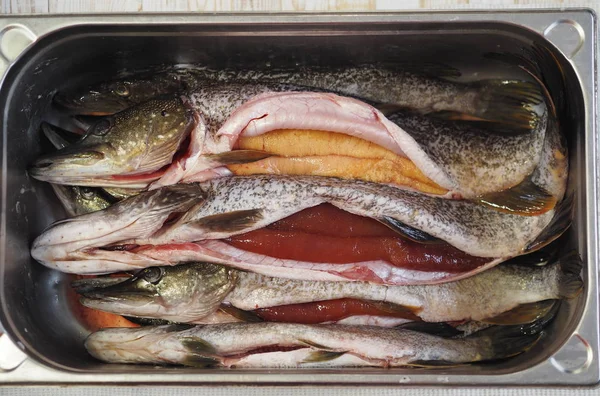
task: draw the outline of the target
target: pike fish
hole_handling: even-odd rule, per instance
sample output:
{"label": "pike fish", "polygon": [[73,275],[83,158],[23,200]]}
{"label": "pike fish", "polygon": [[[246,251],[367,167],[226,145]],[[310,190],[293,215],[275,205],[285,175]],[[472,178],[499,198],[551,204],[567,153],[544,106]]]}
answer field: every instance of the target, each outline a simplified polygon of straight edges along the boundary
{"label": "pike fish", "polygon": [[[274,83],[301,86],[307,91],[323,90],[372,102],[392,104],[401,107],[414,109],[423,114],[439,114],[446,118],[453,114],[466,114],[471,118],[506,124],[527,130],[531,129],[532,113],[523,105],[543,101],[536,84],[518,80],[489,80],[467,83],[456,83],[443,78],[461,75],[458,71],[443,65],[395,65],[394,69],[372,64],[335,68],[313,67],[304,66],[287,69],[254,70],[214,69],[203,67],[179,67],[152,74],[133,75],[122,79],[76,88],[57,93],[53,101],[64,109],[76,114],[112,114],[164,94],[191,92],[216,82],[229,84],[234,81],[257,84]],[[427,75],[434,75],[442,78],[433,78]]]}
{"label": "pike fish", "polygon": [[[375,183],[318,177],[250,176],[222,178],[196,184],[180,184],[142,193],[122,201],[104,210],[55,223],[34,241],[31,252],[33,257],[46,266],[70,273],[95,274],[134,270],[154,266],[173,265],[188,261],[210,261],[272,276],[311,280],[362,280],[377,283],[402,284],[437,283],[470,276],[507,259],[538,249],[557,238],[570,225],[572,200],[566,198],[556,208],[538,216],[523,216],[500,212],[472,202],[437,198]],[[418,243],[439,239],[470,256],[479,257],[480,266],[466,271],[422,271],[417,268],[402,268],[381,260],[344,264],[318,263],[274,258],[242,250],[227,243],[221,239],[262,228],[302,210],[327,202],[350,213],[376,219]],[[425,259],[436,260],[435,245],[430,250],[423,250]]]}
{"label": "pike fish", "polygon": [[468,278],[437,285],[405,286],[391,286],[357,282],[303,281],[269,277],[259,274],[240,271],[213,263],[188,263],[170,267],[153,267],[142,270],[127,280],[115,278],[92,278],[77,280],[72,285],[81,296],[80,301],[84,306],[121,315],[165,320],[182,323],[201,323],[232,322],[237,320],[309,323],[363,321],[389,326],[413,320],[431,322],[477,321],[498,324],[520,324],[532,322],[545,314],[553,304],[552,300],[575,297],[583,287],[581,275],[582,263],[577,254],[571,253],[545,266],[503,264]]}
{"label": "pike fish", "polygon": [[[443,192],[446,198],[466,198],[488,203],[487,195],[502,192],[506,194],[493,197],[493,202],[501,202],[503,207],[516,213],[535,215],[552,208],[558,200],[541,186],[531,183],[530,177],[540,164],[546,138],[547,112],[542,103],[536,108],[539,113],[531,123],[534,131],[515,136],[493,133],[454,121],[439,123],[420,116],[402,116],[396,113],[391,121],[375,108],[361,101],[328,93],[290,92],[297,88],[280,85],[254,85],[230,83],[207,85],[183,100],[194,114],[195,123],[192,127],[186,119],[191,117],[187,111],[173,112],[171,123],[152,121],[166,104],[158,101],[149,102],[118,114],[121,126],[102,119],[81,142],[66,150],[37,159],[29,171],[33,177],[54,183],[112,187],[147,188],[153,189],[181,182],[195,182],[233,174],[225,165],[260,161],[271,156],[283,154],[252,150],[233,150],[240,137],[253,137],[277,130],[316,130],[343,134],[372,143],[388,151],[390,155],[408,159],[416,168],[416,172]],[[148,123],[125,122],[128,119],[148,119]],[[565,147],[552,147],[565,155]],[[435,140],[423,139],[426,135],[434,136]],[[98,128],[102,130],[102,138],[95,132]]]}
{"label": "pike fish", "polygon": [[526,326],[494,326],[463,338],[446,338],[412,330],[361,326],[333,325],[310,325],[283,323],[239,323],[189,326],[185,325],[150,326],[136,328],[120,328],[104,329],[91,334],[85,341],[85,347],[92,356],[107,363],[126,363],[164,365],[171,364],[199,367],[213,366],[232,367],[326,367],[359,366],[391,367],[402,366],[424,367],[457,365],[506,358],[520,354],[533,346],[543,333],[543,327],[550,319],[544,318],[532,325]]}

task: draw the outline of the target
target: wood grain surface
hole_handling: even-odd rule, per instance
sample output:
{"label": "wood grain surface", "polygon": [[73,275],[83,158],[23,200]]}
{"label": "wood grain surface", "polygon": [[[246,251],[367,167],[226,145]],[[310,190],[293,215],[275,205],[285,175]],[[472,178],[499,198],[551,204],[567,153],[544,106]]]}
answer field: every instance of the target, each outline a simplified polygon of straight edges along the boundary
{"label": "wood grain surface", "polygon": [[23,14],[117,12],[173,12],[194,11],[198,12],[231,11],[357,11],[392,10],[435,9],[446,8],[467,8],[478,9],[487,8],[546,7],[550,8],[561,7],[589,7],[598,8],[600,0],[437,0],[1,0],[0,13]]}

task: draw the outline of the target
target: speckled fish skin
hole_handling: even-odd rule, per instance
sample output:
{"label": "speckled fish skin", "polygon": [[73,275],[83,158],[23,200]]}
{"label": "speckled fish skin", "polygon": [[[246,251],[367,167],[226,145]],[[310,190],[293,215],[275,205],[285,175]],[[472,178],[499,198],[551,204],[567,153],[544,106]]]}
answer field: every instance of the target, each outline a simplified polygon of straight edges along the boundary
{"label": "speckled fish skin", "polygon": [[[259,176],[221,178],[199,184],[207,194],[206,200],[187,213],[177,222],[159,236],[149,239],[135,239],[136,244],[157,244],[208,239],[219,239],[261,228],[303,209],[327,202],[349,212],[366,217],[379,218],[389,216],[447,242],[461,250],[474,256],[495,258],[510,257],[520,254],[527,242],[535,238],[551,220],[553,211],[534,217],[527,217],[502,213],[465,201],[446,200],[399,189],[391,186],[359,181],[348,181],[323,177]],[[208,216],[231,212],[252,210],[261,209],[260,217],[250,226],[233,232],[207,229],[199,225],[198,221]]]}
{"label": "speckled fish skin", "polygon": [[[415,109],[423,114],[441,111],[452,111],[484,117],[499,99],[498,85],[482,83],[463,84],[424,76],[412,72],[366,64],[339,68],[307,67],[297,66],[292,69],[249,70],[217,69],[202,67],[188,66],[158,74],[154,77],[130,78],[95,85],[57,95],[56,101],[73,111],[82,114],[92,112],[115,112],[137,103],[153,98],[157,94],[184,90],[190,92],[215,81],[226,82],[232,81],[271,82],[299,85],[311,88],[325,90],[376,102],[394,104]],[[125,91],[129,95],[122,95]]]}
{"label": "speckled fish skin", "polygon": [[[409,286],[389,286],[358,282],[332,282],[306,281],[269,277],[259,274],[238,271],[210,263],[196,263],[182,264],[172,267],[153,267],[153,272],[161,274],[159,278],[148,279],[143,271],[134,282],[127,280],[117,285],[109,278],[110,285],[107,289],[102,285],[94,287],[96,279],[77,281],[76,290],[83,295],[80,301],[85,306],[121,315],[162,319],[184,323],[202,323],[208,315],[216,312],[221,302],[246,311],[277,306],[348,298],[391,303],[406,307],[423,320],[430,322],[445,322],[475,320],[479,321],[493,317],[523,304],[566,297],[565,285],[581,282],[579,274],[573,275],[565,270],[569,264],[558,261],[540,268],[533,266],[501,265],[468,278],[439,285]],[[219,285],[217,294],[222,299],[206,298],[214,295],[215,285]],[[225,323],[232,322],[231,318],[221,315]],[[144,298],[145,304],[139,304],[140,295]],[[90,289],[83,289],[83,285],[91,285]]]}
{"label": "speckled fish skin", "polygon": [[[503,213],[470,202],[435,198],[380,184],[321,177],[250,176],[223,178],[197,184],[171,186],[141,194],[118,203],[105,210],[82,216],[50,228],[33,242],[32,256],[49,267],[72,273],[103,273],[162,265],[171,265],[186,261],[213,261],[269,275],[293,277],[318,276],[303,279],[330,280],[343,280],[345,275],[329,276],[343,269],[343,265],[321,268],[316,263],[303,267],[301,273],[294,275],[294,267],[283,271],[262,258],[257,262],[232,257],[224,259],[228,245],[217,240],[261,228],[306,208],[327,202],[354,214],[375,218],[390,217],[445,241],[471,255],[490,258],[489,263],[480,267],[475,271],[481,271],[510,257],[523,254],[528,243],[535,239],[552,220],[554,209],[539,216],[521,216]],[[472,273],[449,274],[429,273],[419,279],[420,271],[413,271],[418,274],[403,280],[394,278],[393,274],[379,275],[379,282],[419,282],[446,281],[472,275]],[[116,244],[154,245],[154,250],[132,252],[115,250],[97,249]],[[169,213],[184,213],[177,221],[164,224]],[[366,269],[376,271],[378,262],[360,264]],[[216,251],[210,248],[211,242],[220,245]],[[225,214],[227,221],[222,222],[215,220]],[[98,225],[102,232],[101,237],[97,236]],[[392,270],[386,267],[383,272]]]}
{"label": "speckled fish skin", "polygon": [[[308,325],[281,323],[233,323],[214,325],[202,325],[183,330],[176,326],[145,327],[130,329],[105,329],[94,333],[87,338],[85,346],[89,353],[96,358],[108,363],[176,364],[189,365],[212,365],[228,367],[310,367],[345,366],[378,366],[382,367],[416,365],[437,362],[468,363],[493,359],[500,356],[495,340],[489,336],[469,337],[462,339],[449,339],[407,330],[360,326],[332,325]],[[299,347],[300,349],[284,352],[250,353],[259,348],[268,346]],[[521,352],[537,340],[538,335],[518,336]],[[329,352],[328,357],[323,357],[322,352]]]}
{"label": "speckled fish skin", "polygon": [[413,138],[426,155],[433,161],[453,184],[452,188],[466,198],[473,198],[487,193],[505,190],[519,184],[534,171],[540,162],[546,134],[547,113],[544,108],[540,117],[536,119],[535,127],[531,133],[515,135],[508,135],[487,131],[468,122],[442,121],[407,112],[400,112],[388,115],[389,119],[400,127]]}

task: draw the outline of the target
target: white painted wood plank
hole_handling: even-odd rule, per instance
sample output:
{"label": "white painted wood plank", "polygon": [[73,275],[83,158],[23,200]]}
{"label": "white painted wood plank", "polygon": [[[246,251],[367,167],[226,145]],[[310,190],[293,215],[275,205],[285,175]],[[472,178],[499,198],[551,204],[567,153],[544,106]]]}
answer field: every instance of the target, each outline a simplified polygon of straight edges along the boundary
{"label": "white painted wood plank", "polygon": [[43,13],[48,13],[48,0],[1,0],[2,2],[1,12],[4,13],[20,14]]}
{"label": "white painted wood plank", "polygon": [[141,10],[145,12],[173,12],[190,11],[194,11],[196,7],[193,1],[183,0],[142,0]]}
{"label": "white painted wood plank", "polygon": [[102,12],[130,12],[141,11],[142,5],[142,0],[48,0],[49,4],[48,8],[50,13],[79,13]]}

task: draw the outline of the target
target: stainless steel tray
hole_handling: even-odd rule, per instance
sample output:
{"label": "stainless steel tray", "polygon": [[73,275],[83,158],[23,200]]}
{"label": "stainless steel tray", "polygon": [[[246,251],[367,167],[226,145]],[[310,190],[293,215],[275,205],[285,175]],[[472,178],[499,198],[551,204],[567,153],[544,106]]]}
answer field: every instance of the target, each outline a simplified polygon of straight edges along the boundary
{"label": "stainless steel tray", "polygon": [[[0,108],[2,112],[0,223],[0,320],[8,335],[29,358],[21,364],[1,364],[0,384],[48,383],[83,384],[130,383],[161,384],[235,384],[426,385],[596,385],[599,381],[598,241],[597,152],[597,19],[591,10],[547,11],[508,12],[331,14],[157,15],[96,15],[0,17],[0,73],[5,73],[0,90]],[[46,225],[63,214],[49,187],[28,178],[25,167],[40,151],[39,123],[54,90],[86,80],[106,78],[118,70],[177,63],[202,63],[213,66],[267,67],[299,64],[347,64],[373,61],[406,62],[415,59],[448,63],[461,69],[465,78],[507,77],[519,72],[516,66],[491,62],[484,54],[491,52],[528,56],[544,69],[550,90],[568,115],[563,124],[571,155],[569,190],[575,193],[576,211],[573,226],[560,242],[566,248],[576,248],[587,264],[584,270],[586,288],[579,298],[564,305],[542,341],[525,354],[500,363],[431,370],[404,369],[240,370],[161,368],[101,364],[87,355],[81,343],[87,334],[74,316],[67,299],[68,277],[36,264],[29,256],[30,242]],[[542,48],[553,56],[541,58],[536,48]],[[0,356],[7,356],[7,350],[0,350]]]}

